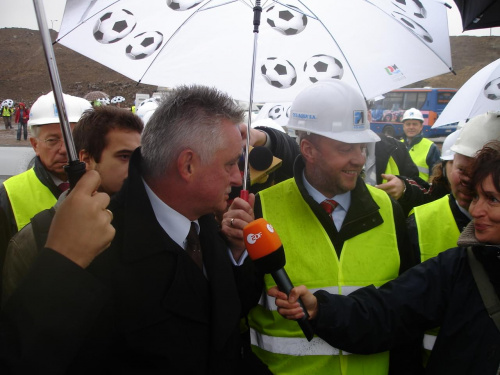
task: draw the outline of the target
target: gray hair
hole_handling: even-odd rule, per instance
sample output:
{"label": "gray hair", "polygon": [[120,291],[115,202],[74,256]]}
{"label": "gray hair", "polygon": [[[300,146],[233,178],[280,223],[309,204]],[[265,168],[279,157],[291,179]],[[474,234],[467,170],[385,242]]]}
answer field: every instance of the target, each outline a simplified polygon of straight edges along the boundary
{"label": "gray hair", "polygon": [[32,136],[32,137],[37,138],[39,137],[41,131],[40,129],[40,125],[32,125],[34,126],[30,126],[30,132]]}
{"label": "gray hair", "polygon": [[223,128],[221,124],[222,120],[228,120],[237,125],[243,121],[244,111],[226,94],[216,89],[198,85],[181,86],[167,93],[163,96],[160,104],[148,122],[141,139],[141,153],[143,158],[142,167],[145,176],[158,177],[162,176],[170,165],[175,162],[180,152],[188,148],[196,152],[204,163],[210,162],[217,151],[224,146]]}

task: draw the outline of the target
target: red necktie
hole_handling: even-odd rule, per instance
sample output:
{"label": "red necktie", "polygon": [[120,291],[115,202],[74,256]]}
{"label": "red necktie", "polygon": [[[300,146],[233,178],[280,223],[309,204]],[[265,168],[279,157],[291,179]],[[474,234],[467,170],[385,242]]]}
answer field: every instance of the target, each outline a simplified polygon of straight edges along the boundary
{"label": "red necktie", "polygon": [[63,192],[69,189],[70,185],[69,182],[63,182],[59,184],[58,187],[61,192]]}
{"label": "red necktie", "polygon": [[338,202],[334,201],[336,200],[328,199],[327,199],[320,203],[320,204],[323,209],[327,212],[330,217],[332,217],[332,214],[335,209],[338,205]]}

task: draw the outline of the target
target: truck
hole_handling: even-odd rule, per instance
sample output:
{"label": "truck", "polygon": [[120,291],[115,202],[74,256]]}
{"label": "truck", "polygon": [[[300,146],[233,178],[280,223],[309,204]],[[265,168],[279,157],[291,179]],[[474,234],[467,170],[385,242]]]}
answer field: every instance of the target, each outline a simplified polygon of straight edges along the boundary
{"label": "truck", "polygon": [[428,138],[440,137],[444,137],[456,130],[457,124],[452,124],[433,129],[432,126],[445,107],[458,90],[451,88],[437,88],[425,87],[423,88],[415,88],[397,89],[384,94],[382,99],[370,102],[368,114],[368,118],[370,122],[370,128],[376,133],[381,133],[396,138],[400,138],[404,135],[402,121],[404,113],[407,109],[416,108],[422,112],[424,118],[423,135]]}

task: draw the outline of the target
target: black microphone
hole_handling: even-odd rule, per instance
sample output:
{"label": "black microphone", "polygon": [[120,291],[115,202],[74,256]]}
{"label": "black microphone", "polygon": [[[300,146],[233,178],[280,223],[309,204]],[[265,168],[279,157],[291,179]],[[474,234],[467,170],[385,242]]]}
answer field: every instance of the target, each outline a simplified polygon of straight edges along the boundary
{"label": "black microphone", "polygon": [[[250,257],[254,262],[257,268],[263,272],[271,275],[280,290],[288,295],[292,289],[293,285],[284,268],[286,262],[284,250],[280,238],[271,225],[265,219],[261,218],[251,222],[247,225],[243,229],[246,248]],[[297,300],[305,314],[302,318],[297,321],[308,341],[311,341],[314,335],[313,329],[308,319],[309,315],[300,298]]]}
{"label": "black microphone", "polygon": [[259,146],[252,149],[249,154],[249,163],[251,167],[258,171],[263,171],[268,169],[271,165],[273,161],[273,155],[270,149],[264,146]]}

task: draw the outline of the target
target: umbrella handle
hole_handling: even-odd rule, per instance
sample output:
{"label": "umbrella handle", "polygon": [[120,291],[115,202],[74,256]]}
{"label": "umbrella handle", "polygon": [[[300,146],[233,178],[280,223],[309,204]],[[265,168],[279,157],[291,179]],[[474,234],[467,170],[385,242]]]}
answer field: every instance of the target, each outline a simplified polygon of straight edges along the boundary
{"label": "umbrella handle", "polygon": [[85,172],[85,163],[80,161],[77,155],[67,114],[63,98],[62,88],[56,62],[54,53],[46,20],[46,15],[43,4],[43,0],[33,0],[36,15],[45,55],[52,87],[61,127],[62,134],[67,152],[69,165],[63,168],[68,175],[68,179],[70,184],[70,188],[73,188],[78,180]]}

